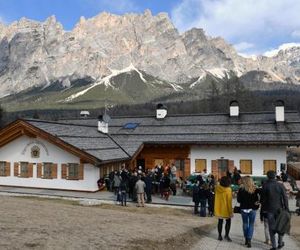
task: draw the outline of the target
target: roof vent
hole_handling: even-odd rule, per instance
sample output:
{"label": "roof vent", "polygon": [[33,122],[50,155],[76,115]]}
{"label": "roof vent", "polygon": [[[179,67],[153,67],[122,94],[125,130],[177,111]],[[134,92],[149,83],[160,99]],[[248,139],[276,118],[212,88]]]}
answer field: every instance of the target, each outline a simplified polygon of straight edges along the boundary
{"label": "roof vent", "polygon": [[88,111],[81,111],[80,113],[80,117],[85,118],[89,117],[90,116],[90,112]]}
{"label": "roof vent", "polygon": [[102,115],[99,115],[98,118],[98,130],[99,132],[107,134],[108,132],[108,124],[110,120],[110,117],[106,114]]}
{"label": "roof vent", "polygon": [[277,100],[275,103],[275,110],[276,122],[284,122],[285,120],[285,116],[284,112],[285,114],[284,107],[284,101],[282,100]]}
{"label": "roof vent", "polygon": [[238,117],[239,115],[239,105],[237,101],[235,100],[234,100],[230,102],[230,117]]}
{"label": "roof vent", "polygon": [[159,119],[163,119],[165,118],[167,114],[167,110],[166,106],[162,105],[164,104],[159,103],[158,105],[157,103],[156,110],[156,118]]}

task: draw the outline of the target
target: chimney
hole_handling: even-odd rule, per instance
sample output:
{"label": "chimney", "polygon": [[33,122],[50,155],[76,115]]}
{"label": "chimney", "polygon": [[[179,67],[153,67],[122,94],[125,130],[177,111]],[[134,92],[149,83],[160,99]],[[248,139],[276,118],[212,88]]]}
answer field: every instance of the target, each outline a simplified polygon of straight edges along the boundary
{"label": "chimney", "polygon": [[81,119],[82,118],[86,118],[90,116],[90,115],[89,111],[81,111],[80,114]]}
{"label": "chimney", "polygon": [[276,120],[277,124],[279,122],[283,122],[285,121],[284,108],[284,101],[280,100],[277,100],[275,104],[275,112]]}
{"label": "chimney", "polygon": [[108,128],[109,116],[105,114],[106,115],[99,115],[98,118],[98,130],[99,132],[107,134],[108,132]]}
{"label": "chimney", "polygon": [[238,117],[239,115],[239,105],[237,101],[235,100],[234,100],[230,102],[230,117]]}
{"label": "chimney", "polygon": [[159,103],[158,105],[157,103],[156,110],[156,118],[159,119],[164,119],[166,117],[167,113],[167,109],[163,104]]}

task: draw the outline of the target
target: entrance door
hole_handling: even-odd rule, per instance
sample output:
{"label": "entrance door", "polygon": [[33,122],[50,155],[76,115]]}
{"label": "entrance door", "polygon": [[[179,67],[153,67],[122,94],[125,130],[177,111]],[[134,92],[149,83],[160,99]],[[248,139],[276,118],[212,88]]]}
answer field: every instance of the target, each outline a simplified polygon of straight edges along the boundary
{"label": "entrance door", "polygon": [[218,160],[218,178],[220,178],[224,176],[226,176],[227,172],[229,168],[229,161],[226,159],[222,159]]}
{"label": "entrance door", "polygon": [[144,173],[145,169],[145,159],[137,159],[137,167],[141,166]]}

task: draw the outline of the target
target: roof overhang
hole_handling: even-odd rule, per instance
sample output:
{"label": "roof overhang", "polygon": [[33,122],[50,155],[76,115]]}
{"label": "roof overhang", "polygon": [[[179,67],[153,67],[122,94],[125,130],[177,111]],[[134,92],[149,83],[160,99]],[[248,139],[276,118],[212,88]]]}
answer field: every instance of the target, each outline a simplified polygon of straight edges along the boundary
{"label": "roof overhang", "polygon": [[0,148],[12,141],[20,137],[25,135],[31,138],[36,138],[38,137],[43,139],[74,155],[80,158],[80,163],[90,163],[94,165],[98,165],[101,164],[101,160],[97,158],[78,148],[71,145],[57,137],[40,129],[23,120],[19,119],[4,127],[0,132]]}

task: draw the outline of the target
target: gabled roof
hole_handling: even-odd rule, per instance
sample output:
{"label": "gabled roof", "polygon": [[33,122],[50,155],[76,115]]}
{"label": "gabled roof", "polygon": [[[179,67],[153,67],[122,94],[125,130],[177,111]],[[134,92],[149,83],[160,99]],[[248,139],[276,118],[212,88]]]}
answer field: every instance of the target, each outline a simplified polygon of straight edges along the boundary
{"label": "gabled roof", "polygon": [[[159,120],[153,116],[133,117],[112,117],[109,126],[109,135],[132,157],[143,144],[163,144],[218,145],[300,145],[300,117],[298,112],[285,112],[285,123],[275,123],[275,112],[257,112],[255,113],[241,113],[239,117],[230,117],[229,114],[208,114],[186,115],[170,115],[163,119]],[[89,119],[79,120],[75,120],[61,121],[66,123],[79,124],[87,126],[97,127],[97,119]],[[135,123],[139,125],[134,129],[127,129],[123,126],[129,123]]]}
{"label": "gabled roof", "polygon": [[[79,150],[96,159],[101,163],[112,161],[116,161],[127,160],[135,156],[140,149],[146,144],[169,144],[202,145],[294,145],[300,145],[300,117],[298,112],[285,112],[285,122],[275,123],[275,112],[261,112],[259,113],[241,113],[239,117],[230,117],[229,114],[209,114],[187,115],[170,115],[163,119],[158,120],[153,116],[127,117],[112,117],[109,123],[109,134],[100,133],[97,129],[98,123],[98,119],[89,119],[61,120],[57,122],[34,120],[27,120],[23,122],[42,131]],[[127,128],[123,125],[134,122],[137,126]],[[6,130],[10,125],[3,129]],[[4,132],[0,131],[0,135]]]}
{"label": "gabled roof", "polygon": [[54,122],[31,120],[18,120],[10,124],[0,131],[0,147],[21,136],[26,135],[30,137],[39,137],[44,139],[77,156],[83,161],[91,163],[96,165],[104,163],[108,161],[128,159],[130,157],[116,145],[107,135],[99,133],[98,131],[90,128],[78,125],[62,124]]}

